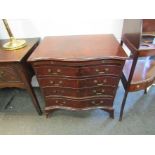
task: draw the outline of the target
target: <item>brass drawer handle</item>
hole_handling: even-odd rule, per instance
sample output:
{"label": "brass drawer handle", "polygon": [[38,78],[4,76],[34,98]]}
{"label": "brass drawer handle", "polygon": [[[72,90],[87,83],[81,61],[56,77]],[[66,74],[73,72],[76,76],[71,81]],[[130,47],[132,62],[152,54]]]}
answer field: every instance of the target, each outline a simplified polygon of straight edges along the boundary
{"label": "brass drawer handle", "polygon": [[102,71],[100,72],[98,73],[100,74],[104,74],[106,72]]}
{"label": "brass drawer handle", "polygon": [[1,79],[4,75],[4,72],[2,70],[0,73],[0,77]]}
{"label": "brass drawer handle", "polygon": [[108,81],[105,79],[102,81],[105,83]]}
{"label": "brass drawer handle", "polygon": [[90,102],[93,104],[95,104],[95,101]]}
{"label": "brass drawer handle", "polygon": [[98,81],[96,80],[94,80],[94,83],[98,83]]}
{"label": "brass drawer handle", "polygon": [[98,83],[100,84],[96,84],[99,86],[103,86],[103,83]]}
{"label": "brass drawer handle", "polygon": [[99,104],[94,101],[90,102],[94,105],[98,105]]}
{"label": "brass drawer handle", "polygon": [[0,73],[1,77],[4,73],[2,70]]}
{"label": "brass drawer handle", "polygon": [[59,69],[57,69],[57,72],[60,73],[62,71]]}
{"label": "brass drawer handle", "polygon": [[50,81],[50,84],[54,84],[54,81]]}
{"label": "brass drawer handle", "polygon": [[55,84],[55,86],[61,86],[59,84]]}
{"label": "brass drawer handle", "polygon": [[63,82],[64,81],[59,81],[59,84],[62,84]]}
{"label": "brass drawer handle", "polygon": [[97,90],[93,90],[93,93],[96,93],[96,95],[101,95],[106,91],[103,89],[102,88],[101,92],[97,92]]}
{"label": "brass drawer handle", "polygon": [[96,72],[99,72],[99,69],[96,69]]}
{"label": "brass drawer handle", "polygon": [[102,95],[104,93],[96,93],[96,95]]}
{"label": "brass drawer handle", "polygon": [[51,73],[53,71],[50,69],[48,69],[48,73]]}
{"label": "brass drawer handle", "polygon": [[62,71],[59,69],[57,69],[57,72],[54,72],[52,73],[52,70],[50,69],[48,69],[48,73],[49,73],[56,74],[60,73]]}
{"label": "brass drawer handle", "polygon": [[106,92],[104,91],[106,90],[102,89],[102,93]]}
{"label": "brass drawer handle", "polygon": [[53,72],[52,74],[59,74],[57,72]]}
{"label": "brass drawer handle", "polygon": [[60,101],[56,100],[55,103],[58,103]]}
{"label": "brass drawer handle", "polygon": [[105,101],[101,101],[99,102],[103,104],[104,102]]}
{"label": "brass drawer handle", "polygon": [[106,60],[102,60],[102,63],[106,63]]}
{"label": "brass drawer handle", "polygon": [[136,88],[140,88],[140,85],[137,85]]}
{"label": "brass drawer handle", "polygon": [[105,68],[105,71],[109,71],[109,68]]}
{"label": "brass drawer handle", "polygon": [[59,104],[60,106],[64,106],[66,103],[66,101],[62,101],[64,102]]}

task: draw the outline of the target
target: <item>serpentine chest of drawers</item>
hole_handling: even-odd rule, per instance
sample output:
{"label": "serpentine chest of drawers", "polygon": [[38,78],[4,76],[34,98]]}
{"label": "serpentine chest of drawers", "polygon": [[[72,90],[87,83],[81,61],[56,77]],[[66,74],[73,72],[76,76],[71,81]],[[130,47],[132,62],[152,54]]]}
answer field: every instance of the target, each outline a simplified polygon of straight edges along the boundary
{"label": "serpentine chest of drawers", "polygon": [[28,60],[32,65],[36,75],[43,94],[45,101],[45,112],[48,117],[49,112],[55,109],[83,110],[87,110],[91,109],[100,108],[110,113],[110,117],[114,117],[113,103],[116,92],[124,64],[125,60],[128,57],[113,35],[81,35],[77,36],[65,36],[45,37],[38,47],[36,49],[29,58]]}

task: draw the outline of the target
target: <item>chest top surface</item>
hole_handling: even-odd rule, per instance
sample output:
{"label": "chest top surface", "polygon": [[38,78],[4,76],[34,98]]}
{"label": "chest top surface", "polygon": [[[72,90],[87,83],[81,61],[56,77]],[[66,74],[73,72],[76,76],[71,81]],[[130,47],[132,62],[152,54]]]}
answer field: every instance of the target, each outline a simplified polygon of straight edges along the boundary
{"label": "chest top surface", "polygon": [[107,34],[109,35],[85,35],[65,36],[53,36],[45,37],[38,47],[35,50],[29,58],[28,61],[50,60],[71,61],[79,61],[92,60],[106,58],[122,59],[126,59],[127,55],[119,44],[118,42],[112,34]]}
{"label": "chest top surface", "polygon": [[2,47],[4,43],[8,42],[8,40],[0,40],[0,62],[20,62],[25,56],[31,52],[32,52],[31,50],[34,45],[38,43],[40,39],[38,38],[26,38],[27,46],[26,46],[23,48],[17,50],[9,51],[3,49]]}

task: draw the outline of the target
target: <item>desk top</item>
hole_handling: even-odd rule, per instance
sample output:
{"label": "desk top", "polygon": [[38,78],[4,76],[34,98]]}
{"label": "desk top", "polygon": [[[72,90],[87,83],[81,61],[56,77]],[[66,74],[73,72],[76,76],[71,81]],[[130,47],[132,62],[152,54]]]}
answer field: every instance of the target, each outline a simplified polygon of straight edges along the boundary
{"label": "desk top", "polygon": [[89,60],[110,58],[117,59],[126,59],[127,55],[122,48],[118,42],[112,34],[107,34],[105,35],[85,35],[65,36],[53,36],[45,37],[38,47],[35,50],[29,58],[28,61],[51,60],[70,61],[82,61]]}
{"label": "desk top", "polygon": [[23,48],[17,50],[9,51],[3,49],[2,47],[4,43],[8,42],[8,40],[0,40],[0,62],[19,62],[23,60],[25,56],[31,53],[33,48],[33,46],[34,48],[36,44],[37,45],[40,39],[38,38],[24,38],[25,41],[26,39],[27,44],[28,45]]}

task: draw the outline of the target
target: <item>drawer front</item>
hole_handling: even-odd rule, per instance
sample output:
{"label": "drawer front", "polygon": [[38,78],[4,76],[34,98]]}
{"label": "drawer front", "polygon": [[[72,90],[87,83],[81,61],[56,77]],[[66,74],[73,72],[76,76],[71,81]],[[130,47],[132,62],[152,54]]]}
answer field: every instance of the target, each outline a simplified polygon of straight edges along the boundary
{"label": "drawer front", "polygon": [[64,107],[66,107],[77,108],[75,109],[80,108],[78,109],[93,107],[111,107],[113,106],[113,102],[112,98],[92,98],[85,100],[87,99],[83,100],[75,100],[63,98],[49,98],[47,99],[46,100],[46,107],[45,109],[49,107],[52,107],[53,105],[53,108],[58,107],[58,108],[61,107],[59,108]]}
{"label": "drawer front", "polygon": [[81,77],[95,76],[102,75],[110,75],[119,76],[121,72],[121,66],[115,65],[100,65],[96,66],[80,67],[66,67],[58,66],[54,66],[50,65],[52,66],[35,67],[36,75],[37,73],[38,77],[47,76],[57,76],[78,77],[80,76]]}
{"label": "drawer front", "polygon": [[20,80],[20,78],[17,73],[15,69],[15,68],[8,66],[4,67],[6,66],[2,66],[1,68],[0,66],[0,82],[19,82]]}
{"label": "drawer front", "polygon": [[45,96],[45,97],[54,96],[56,95],[57,96],[75,97],[80,97],[97,96],[110,96],[112,97],[115,93],[116,87],[104,86],[100,86],[102,87],[92,87],[80,89],[63,88],[57,87],[45,87],[43,88],[43,92]]}
{"label": "drawer front", "polygon": [[80,70],[80,75],[84,76],[91,75],[110,75],[119,76],[121,72],[121,66],[113,65],[99,65],[97,66],[81,67]]}
{"label": "drawer front", "polygon": [[79,68],[75,67],[70,67],[54,66],[45,66],[41,67],[36,67],[34,68],[36,73],[38,77],[45,76],[78,76],[79,74]]}
{"label": "drawer front", "polygon": [[38,78],[39,84],[40,82],[41,87],[51,87],[49,86],[56,87],[61,87],[78,88],[90,87],[97,86],[101,86],[105,85],[116,86],[118,85],[119,79],[118,77],[106,76],[100,76],[98,77],[92,78],[76,79],[63,78],[55,77]]}
{"label": "drawer front", "polygon": [[54,60],[56,61],[52,60],[40,61],[32,62],[32,63],[34,67],[41,66],[53,65],[58,66],[78,66],[76,67],[82,66],[80,67],[84,66],[97,65],[105,64],[104,65],[112,64],[119,65],[121,66],[124,62],[124,60],[108,59],[103,59],[99,60],[92,60],[78,61],[74,62],[76,61],[58,61]]}

